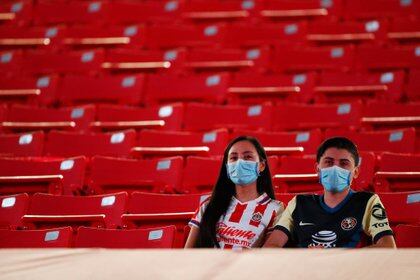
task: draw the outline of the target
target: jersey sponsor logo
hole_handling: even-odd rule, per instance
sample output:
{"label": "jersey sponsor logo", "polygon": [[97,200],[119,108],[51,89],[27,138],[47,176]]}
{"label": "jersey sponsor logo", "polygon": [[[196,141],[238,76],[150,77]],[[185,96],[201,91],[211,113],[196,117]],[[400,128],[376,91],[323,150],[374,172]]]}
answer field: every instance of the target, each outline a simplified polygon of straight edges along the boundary
{"label": "jersey sponsor logo", "polygon": [[389,226],[389,223],[387,222],[383,222],[379,223],[376,223],[372,225],[373,227],[377,228],[381,228],[387,226]]}
{"label": "jersey sponsor logo", "polygon": [[355,218],[351,217],[346,217],[348,218],[343,219],[341,223],[341,228],[344,230],[348,231],[353,229],[357,224],[357,220]]}
{"label": "jersey sponsor logo", "polygon": [[250,230],[249,231],[238,229],[234,227],[231,227],[227,225],[224,223],[218,223],[217,226],[217,232],[220,236],[231,237],[241,238],[248,239],[253,239],[256,235],[255,233]]}
{"label": "jersey sponsor logo", "polygon": [[316,224],[313,223],[306,223],[302,221],[300,221],[299,224],[299,226],[311,226]]}
{"label": "jersey sponsor logo", "polygon": [[260,222],[263,216],[261,213],[257,212],[258,213],[254,213],[252,216],[252,221],[256,222]]}
{"label": "jersey sponsor logo", "polygon": [[336,246],[337,239],[337,235],[334,231],[324,230],[312,235],[312,243],[307,247],[321,247],[319,246],[326,248],[335,248]]}
{"label": "jersey sponsor logo", "polygon": [[385,210],[381,204],[379,203],[378,203],[374,205],[372,209],[372,216],[379,220],[383,220],[387,218]]}

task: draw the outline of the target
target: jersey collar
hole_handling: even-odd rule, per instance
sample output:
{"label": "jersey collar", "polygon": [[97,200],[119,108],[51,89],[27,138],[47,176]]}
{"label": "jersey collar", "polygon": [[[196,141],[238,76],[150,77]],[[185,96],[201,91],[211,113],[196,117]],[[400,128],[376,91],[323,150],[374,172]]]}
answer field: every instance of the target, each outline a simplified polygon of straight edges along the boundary
{"label": "jersey collar", "polygon": [[263,193],[263,194],[256,198],[256,199],[245,202],[240,202],[234,195],[232,198],[233,201],[242,205],[250,203],[263,204],[271,200],[271,198],[265,193]]}
{"label": "jersey collar", "polygon": [[354,193],[355,192],[350,189],[349,192],[342,202],[341,202],[336,206],[332,208],[325,204],[324,199],[324,194],[320,195],[319,198],[321,207],[327,212],[333,214],[331,213],[335,213],[341,209],[348,201]]}

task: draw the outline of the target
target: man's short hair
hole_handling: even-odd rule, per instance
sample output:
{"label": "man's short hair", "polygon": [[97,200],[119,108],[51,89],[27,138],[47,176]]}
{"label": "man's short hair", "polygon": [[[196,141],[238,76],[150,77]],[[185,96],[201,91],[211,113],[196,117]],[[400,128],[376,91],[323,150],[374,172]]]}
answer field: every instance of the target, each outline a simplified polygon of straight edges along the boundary
{"label": "man's short hair", "polygon": [[334,137],[326,140],[318,147],[317,154],[316,158],[318,163],[324,154],[327,149],[331,148],[344,149],[348,151],[352,156],[355,162],[355,166],[359,166],[359,163],[360,159],[357,147],[352,141],[347,138],[343,137]]}

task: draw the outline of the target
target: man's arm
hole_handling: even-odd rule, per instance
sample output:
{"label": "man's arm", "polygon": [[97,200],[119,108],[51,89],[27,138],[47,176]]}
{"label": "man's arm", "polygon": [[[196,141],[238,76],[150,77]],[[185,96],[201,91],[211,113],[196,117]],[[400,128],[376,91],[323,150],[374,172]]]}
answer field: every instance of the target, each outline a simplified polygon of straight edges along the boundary
{"label": "man's arm", "polygon": [[397,248],[396,245],[394,238],[392,235],[387,235],[382,237],[376,242],[377,243],[367,247],[371,248]]}
{"label": "man's arm", "polygon": [[288,237],[283,231],[279,230],[273,230],[268,239],[265,243],[263,247],[264,248],[282,247],[287,243],[288,239]]}

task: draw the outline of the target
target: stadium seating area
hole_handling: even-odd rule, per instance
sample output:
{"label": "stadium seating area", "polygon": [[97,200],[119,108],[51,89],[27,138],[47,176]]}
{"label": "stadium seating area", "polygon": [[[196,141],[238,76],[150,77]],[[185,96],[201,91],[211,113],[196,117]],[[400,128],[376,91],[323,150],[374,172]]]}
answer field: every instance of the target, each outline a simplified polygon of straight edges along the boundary
{"label": "stadium seating area", "polygon": [[354,183],[353,189],[377,192],[386,207],[399,247],[420,247],[420,1],[412,0],[129,0],[1,0],[0,8],[0,248],[59,247],[154,248],[181,248],[185,239],[185,225],[202,200],[207,197],[218,175],[224,150],[230,139],[243,134],[256,136],[266,148],[277,198],[286,203],[297,193],[317,192],[321,190],[314,167],[316,148],[325,139],[332,136],[345,136],[355,141],[361,152],[361,175]]}

